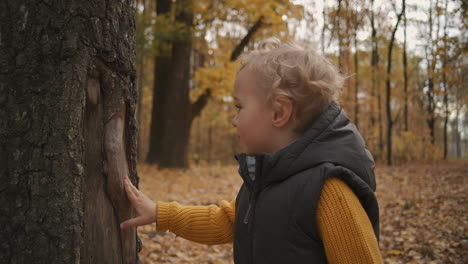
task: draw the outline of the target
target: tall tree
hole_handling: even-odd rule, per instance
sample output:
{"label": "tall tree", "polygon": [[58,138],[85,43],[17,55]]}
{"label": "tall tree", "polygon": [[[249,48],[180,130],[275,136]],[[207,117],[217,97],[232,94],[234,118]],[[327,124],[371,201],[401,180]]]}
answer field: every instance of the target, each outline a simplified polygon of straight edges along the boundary
{"label": "tall tree", "polygon": [[[180,35],[174,38],[171,43],[171,60],[167,77],[167,85],[161,87],[161,83],[155,83],[155,87],[159,86],[158,90],[163,91],[162,103],[153,107],[161,108],[164,114],[160,123],[152,124],[152,126],[162,134],[160,138],[151,139],[151,141],[159,140],[160,148],[160,153],[152,152],[151,148],[147,159],[152,162],[156,161],[160,167],[188,167],[187,151],[187,147],[191,123],[193,116],[197,111],[197,106],[202,108],[206,103],[209,93],[206,93],[198,99],[198,101],[192,104],[189,99],[191,58],[192,54],[192,34],[191,29],[193,22],[193,13],[192,9],[193,2],[189,0],[177,2],[175,9],[175,22],[180,24],[182,29]],[[153,154],[157,154],[157,160],[152,160]]]}
{"label": "tall tree", "polygon": [[360,1],[356,1],[352,16],[353,18],[353,32],[354,50],[354,54],[353,58],[354,62],[354,70],[355,74],[354,83],[354,122],[357,128],[359,126],[359,88],[360,84],[359,67],[359,58],[358,35],[358,31],[363,21],[364,16],[360,15],[361,11],[357,8],[361,5]]}
{"label": "tall tree", "polygon": [[408,131],[408,72],[407,51],[407,17],[406,15],[407,13],[405,9],[403,13],[404,31],[403,52],[403,66],[404,88],[404,131]]}
{"label": "tall tree", "polygon": [[449,109],[449,105],[448,100],[449,90],[447,78],[447,72],[448,60],[447,56],[448,50],[448,34],[447,29],[449,16],[448,13],[448,0],[445,0],[444,13],[443,43],[442,74],[442,84],[444,91],[443,97],[444,109],[444,116],[443,137],[444,151],[443,158],[447,160],[448,154],[448,129],[449,113],[450,115]]}
{"label": "tall tree", "polygon": [[406,7],[405,0],[402,0],[402,8],[401,12],[397,16],[397,22],[393,28],[391,37],[388,46],[387,64],[386,87],[386,102],[387,124],[387,164],[392,166],[392,133],[393,121],[391,109],[391,80],[392,58],[392,54],[395,37],[396,32],[401,19]]}
{"label": "tall tree", "polygon": [[[148,154],[147,161],[151,163],[157,163],[161,168],[168,167],[180,167],[184,168],[188,167],[188,157],[187,152],[191,126],[194,118],[198,116],[206,105],[211,95],[212,89],[207,89],[192,103],[189,95],[191,75],[191,65],[193,33],[191,30],[193,23],[192,1],[182,1],[177,4],[175,21],[182,25],[182,33],[170,41],[171,52],[169,57],[161,58],[156,59],[155,89],[151,130],[150,149]],[[232,61],[236,59],[247,45],[255,33],[260,29],[263,24],[263,16],[260,16],[248,31],[245,36],[232,52],[230,59]],[[164,15],[170,8],[164,10]],[[164,60],[164,65],[159,64]]]}
{"label": "tall tree", "polygon": [[326,0],[323,0],[322,6],[323,4],[322,14],[323,20],[323,24],[321,32],[321,47],[322,53],[325,53],[325,32],[328,27],[327,18],[327,9],[326,4],[327,6]]}
{"label": "tall tree", "polygon": [[0,225],[0,263],[137,263],[136,228],[120,231],[119,223],[135,215],[123,189],[123,176],[128,175],[137,185],[136,156],[136,100],[137,94],[135,82],[135,33],[134,10],[131,1],[34,1],[0,1],[0,26],[1,30],[0,55],[0,161]]}
{"label": "tall tree", "polygon": [[427,108],[428,116],[426,120],[428,126],[430,131],[431,144],[435,144],[435,135],[436,107],[435,82],[435,75],[437,59],[436,51],[438,46],[438,39],[440,23],[437,23],[436,32],[434,41],[434,34],[433,30],[434,24],[433,10],[435,10],[437,16],[438,10],[438,0],[437,0],[434,7],[432,0],[431,0],[429,6],[428,26],[429,28],[428,41],[425,47],[425,52],[427,63],[427,89],[426,93],[427,99]]}
{"label": "tall tree", "polygon": [[[375,123],[378,122],[378,145],[379,153],[383,152],[384,145],[383,140],[382,108],[381,99],[381,90],[378,84],[377,72],[379,71],[379,62],[380,58],[379,53],[379,44],[377,34],[377,28],[375,20],[375,13],[374,0],[371,0],[370,20],[371,30],[371,55],[370,59],[371,69],[371,80],[370,95],[371,99],[370,106],[370,119],[371,127],[374,127]],[[374,98],[376,98],[377,104],[377,119],[375,116],[375,102]]]}
{"label": "tall tree", "polygon": [[[138,0],[136,3],[137,14],[136,15],[137,20],[136,37],[136,50],[137,56],[136,60],[137,78],[138,101],[137,106],[137,119],[140,128],[142,126],[144,118],[143,117],[143,102],[145,97],[144,92],[144,86],[146,81],[145,70],[148,64],[147,58],[149,57],[151,42],[148,38],[148,29],[150,29],[152,25],[153,10],[150,0]],[[138,156],[141,157],[142,151],[142,140],[141,129],[140,131],[138,141],[141,144],[138,144]]]}
{"label": "tall tree", "polygon": [[165,126],[164,119],[166,115],[165,112],[164,102],[167,101],[167,91],[169,88],[171,69],[171,55],[172,46],[170,34],[164,34],[161,29],[163,27],[162,22],[171,20],[170,13],[172,2],[171,0],[156,0],[156,5],[157,25],[155,34],[157,38],[155,43],[158,43],[156,53],[154,67],[154,75],[153,98],[150,133],[149,152],[146,160],[151,163],[157,163],[162,153],[162,139],[164,138]]}

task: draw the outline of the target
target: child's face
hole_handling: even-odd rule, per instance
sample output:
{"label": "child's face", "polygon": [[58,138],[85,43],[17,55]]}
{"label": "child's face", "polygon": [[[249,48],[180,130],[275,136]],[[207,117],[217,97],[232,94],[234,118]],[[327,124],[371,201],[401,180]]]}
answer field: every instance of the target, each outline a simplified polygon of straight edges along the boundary
{"label": "child's face", "polygon": [[241,143],[245,148],[247,154],[252,155],[264,152],[268,153],[272,153],[271,146],[271,134],[273,127],[271,121],[274,113],[272,109],[266,101],[265,96],[256,83],[255,77],[252,71],[247,69],[243,69],[238,74],[235,82],[234,91],[234,97],[238,114],[233,118],[232,123],[237,129],[237,134]]}

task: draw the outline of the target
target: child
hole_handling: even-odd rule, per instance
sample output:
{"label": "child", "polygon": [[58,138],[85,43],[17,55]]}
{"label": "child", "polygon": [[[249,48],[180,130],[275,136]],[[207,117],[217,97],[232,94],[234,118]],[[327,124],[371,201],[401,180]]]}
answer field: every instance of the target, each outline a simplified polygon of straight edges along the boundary
{"label": "child", "polygon": [[294,44],[282,44],[275,38],[264,43],[261,49],[245,54],[242,58],[234,89],[234,95],[238,113],[232,121],[237,130],[239,140],[245,147],[247,153],[234,156],[239,163],[239,173],[244,182],[236,198],[230,202],[222,201],[220,206],[182,206],[175,202],[170,203],[158,202],[157,206],[133,186],[129,180],[125,178],[125,187],[130,200],[140,216],[124,222],[120,227],[124,228],[156,222],[158,231],[170,231],[189,240],[205,244],[219,244],[233,242],[235,263],[382,263],[377,240],[379,232],[379,216],[375,190],[374,162],[359,133],[336,102],[336,98],[342,86],[343,79],[334,66],[322,55],[312,50],[306,50]]}

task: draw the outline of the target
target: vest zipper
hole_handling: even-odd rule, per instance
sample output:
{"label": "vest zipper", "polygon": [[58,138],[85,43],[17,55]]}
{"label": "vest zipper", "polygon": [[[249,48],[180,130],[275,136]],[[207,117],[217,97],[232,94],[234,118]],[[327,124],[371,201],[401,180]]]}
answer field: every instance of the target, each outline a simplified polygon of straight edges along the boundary
{"label": "vest zipper", "polygon": [[249,201],[249,205],[245,216],[243,222],[244,224],[248,224],[250,212],[252,205],[251,201],[250,203]]}

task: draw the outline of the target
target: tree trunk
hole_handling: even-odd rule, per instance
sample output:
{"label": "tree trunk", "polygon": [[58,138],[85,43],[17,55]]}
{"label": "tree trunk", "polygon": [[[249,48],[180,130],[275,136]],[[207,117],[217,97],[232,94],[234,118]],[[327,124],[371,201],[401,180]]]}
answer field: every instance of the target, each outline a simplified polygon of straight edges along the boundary
{"label": "tree trunk", "polygon": [[323,0],[323,4],[322,2],[323,7],[322,12],[323,20],[323,24],[321,34],[321,46],[322,52],[324,55],[325,51],[325,33],[327,26],[327,21],[326,16],[327,18],[326,7],[326,0]]}
{"label": "tree trunk", "polygon": [[444,154],[443,158],[446,159],[448,158],[448,128],[449,114],[450,114],[448,106],[448,94],[449,92],[447,78],[447,67],[448,39],[447,27],[448,25],[447,18],[448,20],[448,0],[446,0],[444,10],[445,15],[444,30],[444,36],[443,40],[444,42],[443,51],[442,82],[444,89],[444,95],[443,97],[445,112],[443,132]]}
{"label": "tree trunk", "polygon": [[340,12],[342,4],[342,0],[337,0],[338,7],[336,15],[337,22],[336,26],[338,39],[338,66],[340,71],[343,72],[343,41],[342,30],[341,25],[342,23],[340,15]]}
{"label": "tree trunk", "polygon": [[457,104],[456,109],[456,113],[454,123],[454,128],[453,132],[455,149],[455,155],[457,158],[461,158],[462,157],[461,144],[461,138],[459,129],[460,117],[459,119],[460,113],[460,108]]}
{"label": "tree trunk", "polygon": [[93,1],[84,3],[70,0],[51,3],[44,1],[0,1],[1,41],[0,46],[0,86],[5,90],[0,95],[0,190],[0,220],[1,230],[0,263],[137,263],[136,228],[120,231],[119,224],[124,220],[133,217],[134,213],[123,189],[123,176],[128,175],[137,185],[136,156],[137,129],[136,124],[135,47],[134,36],[135,32],[134,9],[130,1]]}
{"label": "tree trunk", "polygon": [[358,42],[357,35],[358,27],[359,25],[357,16],[358,12],[357,8],[356,8],[354,16],[354,34],[353,36],[355,53],[354,51],[354,70],[355,74],[354,91],[354,122],[356,127],[359,128],[359,100],[358,102],[359,96],[359,71],[358,50]]}
{"label": "tree trunk", "polygon": [[[172,47],[171,57],[160,57],[156,59],[155,77],[155,91],[153,105],[153,112],[150,138],[150,150],[148,154],[147,161],[151,163],[157,163],[160,168],[170,167],[173,168],[186,168],[189,166],[188,161],[188,146],[191,126],[194,118],[198,116],[206,105],[211,95],[211,90],[207,89],[195,102],[191,103],[189,98],[190,82],[191,77],[190,75],[192,47],[192,39],[191,32],[188,32],[186,36],[179,38],[171,43]],[[236,60],[253,36],[260,28],[264,24],[262,15],[249,30],[246,35],[236,47],[231,54],[231,61]],[[191,11],[192,0],[179,3],[184,7],[180,13],[175,17],[177,21],[185,24],[188,30],[192,25],[193,21],[193,15]]]}
{"label": "tree trunk", "polygon": [[[163,153],[162,148],[162,142],[165,137],[164,133],[166,124],[164,122],[166,114],[164,103],[168,101],[166,90],[169,90],[169,84],[172,64],[170,54],[172,46],[170,42],[166,41],[165,45],[169,46],[168,50],[158,50],[158,53],[155,58],[154,69],[154,78],[153,99],[151,121],[149,145],[149,149],[146,161],[150,163],[157,163],[159,160],[160,154]],[[156,9],[157,16],[164,16],[170,13],[172,1],[170,0],[157,0]]]}
{"label": "tree trunk", "polygon": [[[138,93],[137,114],[138,126],[142,128],[143,122],[143,101],[145,97],[144,94],[145,77],[146,59],[146,43],[142,43],[137,57],[137,87]],[[151,12],[149,3],[147,3],[147,0],[141,0],[141,3],[137,3],[137,6],[141,5],[143,9],[142,12],[142,16],[145,18],[148,13]],[[141,142],[138,146],[137,154],[140,159],[143,155],[143,151],[141,143],[143,139],[143,135],[141,135],[142,129],[138,136],[138,142]],[[144,30],[147,28],[145,27],[140,31],[140,34],[144,35]]]}
{"label": "tree trunk", "polygon": [[[435,144],[435,124],[436,120],[435,113],[436,108],[435,91],[435,80],[434,82],[436,63],[436,56],[433,43],[433,19],[432,12],[433,8],[432,5],[432,1],[430,1],[429,12],[429,24],[428,22],[429,30],[429,34],[428,49],[426,49],[427,64],[428,78],[428,88],[426,93],[428,102],[427,106],[428,116],[426,121],[428,126],[430,130],[431,144]],[[439,30],[439,24],[438,22],[436,33],[436,44]],[[438,6],[438,0],[436,2],[434,10],[437,10]],[[435,45],[437,50],[437,43],[436,45]]]}
{"label": "tree trunk", "polygon": [[404,131],[408,131],[409,130],[408,125],[408,79],[407,48],[407,23],[406,10],[403,15],[404,23],[404,32],[403,53],[403,64],[404,84]]}
{"label": "tree trunk", "polygon": [[[371,127],[373,128],[377,120],[378,124],[378,143],[379,154],[383,153],[383,135],[382,118],[381,95],[380,89],[377,83],[376,71],[378,71],[379,57],[378,45],[377,34],[375,23],[374,12],[374,2],[375,1],[371,0],[371,16],[370,20],[371,26],[372,51],[371,58],[371,67],[372,71],[371,82],[371,92],[370,90],[371,98],[371,106],[370,104],[371,112],[370,120],[371,122]],[[377,99],[377,118],[375,116],[375,96]]]}
{"label": "tree trunk", "polygon": [[393,29],[392,34],[388,48],[387,68],[386,85],[386,102],[387,124],[387,164],[392,166],[392,132],[393,122],[391,110],[391,86],[390,77],[392,65],[392,54],[395,37],[396,32],[402,16],[405,11],[405,0],[402,0],[402,9],[401,13],[397,17],[397,21]]}
{"label": "tree trunk", "polygon": [[[162,127],[164,138],[161,143],[161,155],[158,159],[158,163],[160,168],[171,167],[178,167],[187,168],[188,164],[187,149],[191,124],[191,114],[189,94],[190,82],[190,69],[191,65],[190,61],[192,50],[192,37],[190,32],[184,37],[173,42],[171,57],[172,58],[171,65],[170,79],[168,80],[170,89],[165,89],[166,99],[162,106],[166,113],[164,117],[165,121],[164,127]],[[183,10],[176,18],[177,21],[182,22],[186,25],[187,29],[192,25],[193,15],[190,8],[184,6]],[[183,2],[190,4],[188,0]]]}
{"label": "tree trunk", "polygon": [[383,130],[384,130],[383,125],[383,119],[382,117],[384,113],[383,114],[382,99],[382,92],[379,85],[378,87],[377,85],[377,94],[378,114],[378,141],[380,153],[383,158],[384,153],[384,149]]}

